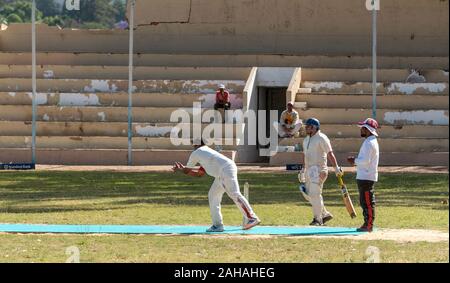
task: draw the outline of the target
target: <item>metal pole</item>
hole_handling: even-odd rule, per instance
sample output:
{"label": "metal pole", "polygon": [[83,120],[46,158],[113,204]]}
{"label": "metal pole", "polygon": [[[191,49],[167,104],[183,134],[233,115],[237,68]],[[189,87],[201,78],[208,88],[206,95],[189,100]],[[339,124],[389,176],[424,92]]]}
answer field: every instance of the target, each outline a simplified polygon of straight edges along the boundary
{"label": "metal pole", "polygon": [[377,113],[377,11],[375,3],[376,0],[372,0],[372,55],[372,115],[373,119],[376,119]]}
{"label": "metal pole", "polygon": [[132,105],[133,83],[133,59],[134,37],[134,24],[135,4],[135,0],[131,0],[131,5],[129,25],[129,73],[128,92],[129,96],[128,103],[128,166],[132,166],[132,131],[133,133],[132,124]]}
{"label": "metal pole", "polygon": [[36,112],[37,108],[36,103],[36,15],[35,17],[36,9],[36,4],[35,0],[33,0],[32,7],[32,163],[35,164],[36,162]]}

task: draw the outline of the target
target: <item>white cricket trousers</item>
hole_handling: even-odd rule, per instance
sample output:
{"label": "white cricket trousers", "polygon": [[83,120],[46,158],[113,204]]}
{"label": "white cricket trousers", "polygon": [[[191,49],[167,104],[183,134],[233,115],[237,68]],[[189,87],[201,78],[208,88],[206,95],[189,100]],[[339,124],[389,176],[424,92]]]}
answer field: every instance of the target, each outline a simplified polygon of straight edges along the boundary
{"label": "white cricket trousers", "polygon": [[305,169],[305,184],[307,193],[310,198],[309,201],[312,207],[314,218],[319,221],[322,221],[322,219],[330,214],[326,209],[323,200],[322,193],[323,185],[327,178],[327,174],[322,180],[320,177],[320,170],[319,166],[312,166]]}
{"label": "white cricket trousers", "polygon": [[209,201],[211,217],[212,219],[213,225],[218,226],[223,225],[223,218],[221,212],[221,203],[223,195],[226,192],[231,199],[232,199],[246,219],[252,218],[256,217],[247,199],[242,195],[240,191],[239,186],[237,175],[237,168],[235,164],[224,167],[222,170],[222,172],[219,177],[215,178],[215,179],[209,191],[208,197]]}

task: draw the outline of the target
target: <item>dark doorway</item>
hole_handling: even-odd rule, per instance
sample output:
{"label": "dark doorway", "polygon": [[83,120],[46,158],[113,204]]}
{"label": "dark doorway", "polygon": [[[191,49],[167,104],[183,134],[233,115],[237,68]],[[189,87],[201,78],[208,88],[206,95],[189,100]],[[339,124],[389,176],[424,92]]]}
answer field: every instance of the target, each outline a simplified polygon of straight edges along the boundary
{"label": "dark doorway", "polygon": [[[258,87],[258,110],[266,110],[266,134],[268,135],[270,132],[270,110],[278,110],[278,115],[277,119],[279,120],[281,114],[286,108],[286,96],[287,88],[283,87]],[[260,157],[265,160],[262,162],[269,162],[270,157]],[[268,148],[270,145],[262,146],[258,145],[258,148]]]}

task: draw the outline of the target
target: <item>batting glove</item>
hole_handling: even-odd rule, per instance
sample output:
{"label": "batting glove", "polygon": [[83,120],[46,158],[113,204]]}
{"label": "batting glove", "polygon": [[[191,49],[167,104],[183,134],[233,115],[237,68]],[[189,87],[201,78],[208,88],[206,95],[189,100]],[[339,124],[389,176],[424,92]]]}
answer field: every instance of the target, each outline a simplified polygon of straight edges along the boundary
{"label": "batting glove", "polygon": [[336,167],[335,170],[336,177],[342,177],[344,176],[344,172],[342,168],[340,167]]}

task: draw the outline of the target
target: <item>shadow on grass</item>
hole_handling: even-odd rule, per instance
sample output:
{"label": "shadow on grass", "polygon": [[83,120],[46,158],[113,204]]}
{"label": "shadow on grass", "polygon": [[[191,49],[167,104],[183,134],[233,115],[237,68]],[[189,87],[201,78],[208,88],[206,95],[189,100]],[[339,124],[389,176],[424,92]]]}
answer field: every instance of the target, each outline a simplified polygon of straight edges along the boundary
{"label": "shadow on grass", "polygon": [[[37,213],[56,213],[54,212],[60,213],[78,211],[97,211],[95,212],[113,210],[109,208],[90,208],[86,206],[48,206],[50,207],[40,206],[36,207],[36,206],[31,207],[23,206],[17,206],[15,207],[8,207],[0,209],[0,213],[16,213],[20,214],[24,213],[28,213],[32,214]],[[116,207],[113,209],[122,209],[126,207]]]}
{"label": "shadow on grass", "polygon": [[[5,172],[0,175],[0,213],[37,213],[75,211],[88,211],[122,209],[132,206],[143,204],[173,205],[186,206],[205,206],[208,202],[208,191],[213,179],[209,177],[199,178],[188,177],[180,174],[164,173],[87,172]],[[444,199],[448,199],[448,175],[442,174],[425,174],[420,175],[395,173],[381,175],[375,189],[376,193],[377,205],[397,207],[419,206],[442,210],[448,210],[448,206],[440,203]],[[298,191],[298,182],[296,174],[274,174],[266,173],[258,174],[244,173],[239,176],[241,185],[248,181],[250,185],[250,203],[255,204],[282,205],[304,202]],[[324,187],[324,198],[327,206],[342,206],[342,197],[334,176],[331,173]],[[358,205],[358,193],[353,174],[347,174],[345,180],[355,205]],[[224,197],[223,204],[233,204],[229,198]]]}

